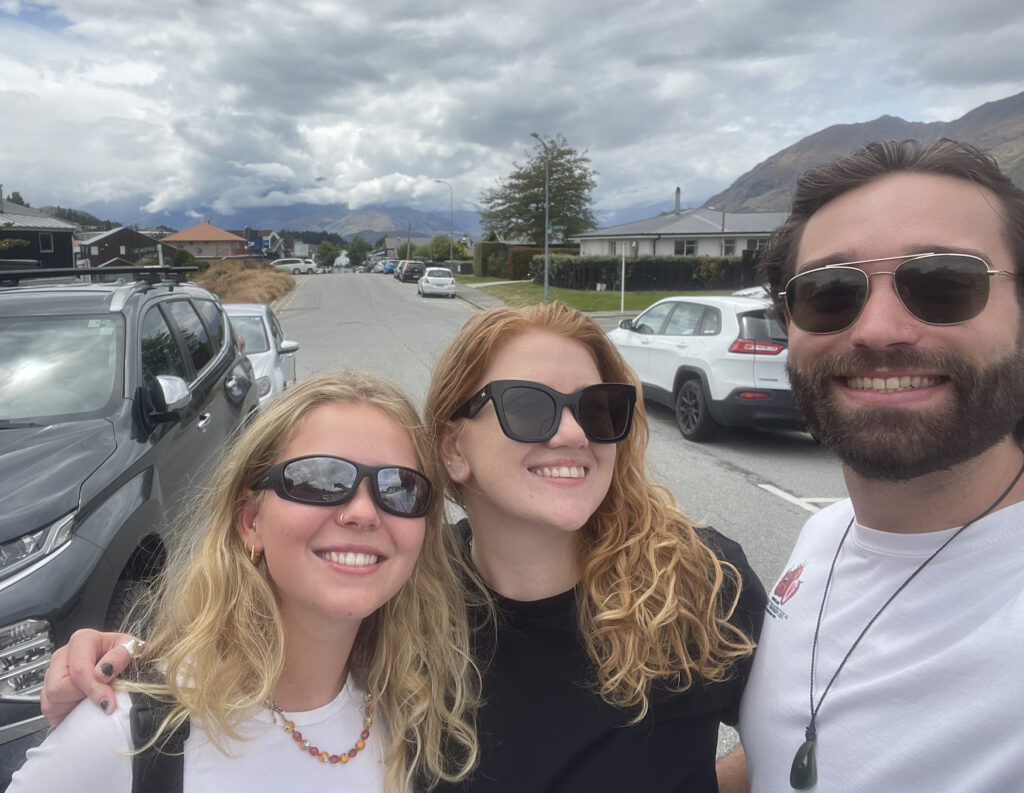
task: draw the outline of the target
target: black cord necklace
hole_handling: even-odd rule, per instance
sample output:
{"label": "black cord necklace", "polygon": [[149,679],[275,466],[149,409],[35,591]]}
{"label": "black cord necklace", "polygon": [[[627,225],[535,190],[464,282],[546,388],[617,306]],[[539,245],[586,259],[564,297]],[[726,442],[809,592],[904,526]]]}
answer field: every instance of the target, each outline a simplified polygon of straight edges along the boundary
{"label": "black cord necklace", "polygon": [[909,576],[882,605],[865,626],[844,656],[829,680],[816,705],[814,701],[814,674],[819,635],[825,605],[839,555],[856,517],[851,519],[843,534],[830,567],[823,593],[812,644],[810,676],[810,720],[805,732],[805,741],[797,751],[791,767],[790,780],[791,787],[798,790],[804,790],[814,787],[817,781],[816,752],[816,718],[826,696],[853,652],[870,628],[889,605],[934,558],[968,527],[993,511],[1007,496],[1024,474],[1024,463],[1007,488],[989,507],[959,528],[926,559]]}

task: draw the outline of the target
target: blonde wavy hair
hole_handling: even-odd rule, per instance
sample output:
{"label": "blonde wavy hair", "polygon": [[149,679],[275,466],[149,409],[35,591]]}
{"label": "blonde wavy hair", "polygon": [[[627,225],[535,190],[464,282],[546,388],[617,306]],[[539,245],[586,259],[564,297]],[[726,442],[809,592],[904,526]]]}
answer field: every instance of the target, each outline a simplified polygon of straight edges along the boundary
{"label": "blonde wavy hair", "polygon": [[[738,571],[708,548],[665,488],[646,480],[645,457],[649,431],[642,399],[637,402],[631,434],[618,445],[611,487],[601,504],[577,535],[580,572],[578,607],[579,631],[597,671],[596,687],[603,699],[615,706],[633,711],[636,722],[647,714],[652,683],[656,682],[674,690],[685,690],[697,679],[717,683],[732,676],[736,663],[753,652],[753,642],[729,621],[738,603],[741,583]],[[559,302],[520,309],[501,307],[478,314],[469,321],[447,347],[435,369],[426,402],[425,415],[430,440],[438,454],[447,436],[459,433],[450,416],[483,384],[484,373],[497,350],[511,338],[530,330],[542,330],[580,342],[590,350],[603,381],[641,384],[596,322]],[[464,507],[461,488],[442,470],[437,481],[448,498]],[[478,596],[487,592],[477,581]]]}
{"label": "blonde wavy hair", "polygon": [[[309,379],[287,390],[242,434],[222,459],[212,482],[193,509],[185,532],[140,617],[133,615],[132,625],[152,624],[147,644],[137,660],[138,674],[125,687],[143,691],[173,706],[152,743],[156,745],[187,718],[198,715],[217,746],[224,750],[222,738],[239,739],[239,723],[269,702],[284,663],[285,637],[277,599],[264,561],[254,565],[237,530],[240,512],[249,499],[263,497],[251,489],[275,463],[303,418],[320,406],[351,402],[381,409],[409,432],[421,470],[435,483],[439,470],[417,413],[407,397],[390,382],[370,373],[346,373]],[[479,675],[469,652],[469,631],[460,581],[451,563],[455,553],[451,536],[443,527],[443,499],[435,492],[420,554],[406,585],[388,602],[361,623],[349,662],[349,673],[371,695],[390,735],[384,756],[386,788],[396,790],[433,786],[440,780],[456,781],[465,777],[476,762],[478,749],[473,715],[479,700]],[[152,670],[159,670],[159,682],[154,684]]]}

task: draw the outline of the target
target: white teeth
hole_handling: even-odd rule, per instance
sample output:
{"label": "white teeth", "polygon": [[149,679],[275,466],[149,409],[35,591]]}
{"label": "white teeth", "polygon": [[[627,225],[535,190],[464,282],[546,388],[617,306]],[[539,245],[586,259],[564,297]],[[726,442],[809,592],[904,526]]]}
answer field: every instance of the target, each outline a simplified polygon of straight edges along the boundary
{"label": "white teeth", "polygon": [[335,552],[324,552],[318,555],[327,560],[339,564],[347,566],[369,566],[378,563],[382,557],[361,553],[357,553],[349,552],[345,553]]}
{"label": "white teeth", "polygon": [[531,469],[536,475],[548,478],[568,478],[579,479],[585,477],[585,470],[583,467],[571,466],[563,466],[561,467],[542,467]]}
{"label": "white teeth", "polygon": [[846,379],[846,386],[854,390],[872,390],[884,393],[934,386],[941,382],[941,378],[936,376],[892,376],[885,378],[852,377]]}

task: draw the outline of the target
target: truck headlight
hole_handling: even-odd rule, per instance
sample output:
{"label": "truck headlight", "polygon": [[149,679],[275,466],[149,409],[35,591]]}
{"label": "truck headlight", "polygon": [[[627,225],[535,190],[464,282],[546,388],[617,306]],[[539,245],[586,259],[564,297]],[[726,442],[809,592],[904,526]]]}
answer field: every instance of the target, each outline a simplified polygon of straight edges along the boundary
{"label": "truck headlight", "polygon": [[75,517],[75,513],[70,513],[47,526],[30,532],[0,545],[0,579],[54,551],[70,540]]}

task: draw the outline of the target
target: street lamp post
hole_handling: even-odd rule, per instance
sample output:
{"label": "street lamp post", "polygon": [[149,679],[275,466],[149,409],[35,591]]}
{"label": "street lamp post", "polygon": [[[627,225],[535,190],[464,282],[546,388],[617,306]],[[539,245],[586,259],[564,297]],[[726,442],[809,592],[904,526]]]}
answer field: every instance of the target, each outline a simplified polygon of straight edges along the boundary
{"label": "street lamp post", "polygon": [[545,194],[544,205],[545,211],[544,228],[544,305],[549,302],[548,296],[549,282],[549,168],[550,154],[548,145],[535,131],[529,134],[536,139],[543,147],[545,154]]}
{"label": "street lamp post", "polygon": [[453,190],[451,184],[443,180],[435,179],[434,182],[444,184],[448,186],[450,194],[450,223],[449,238],[450,244],[449,267],[452,267],[453,257]]}

